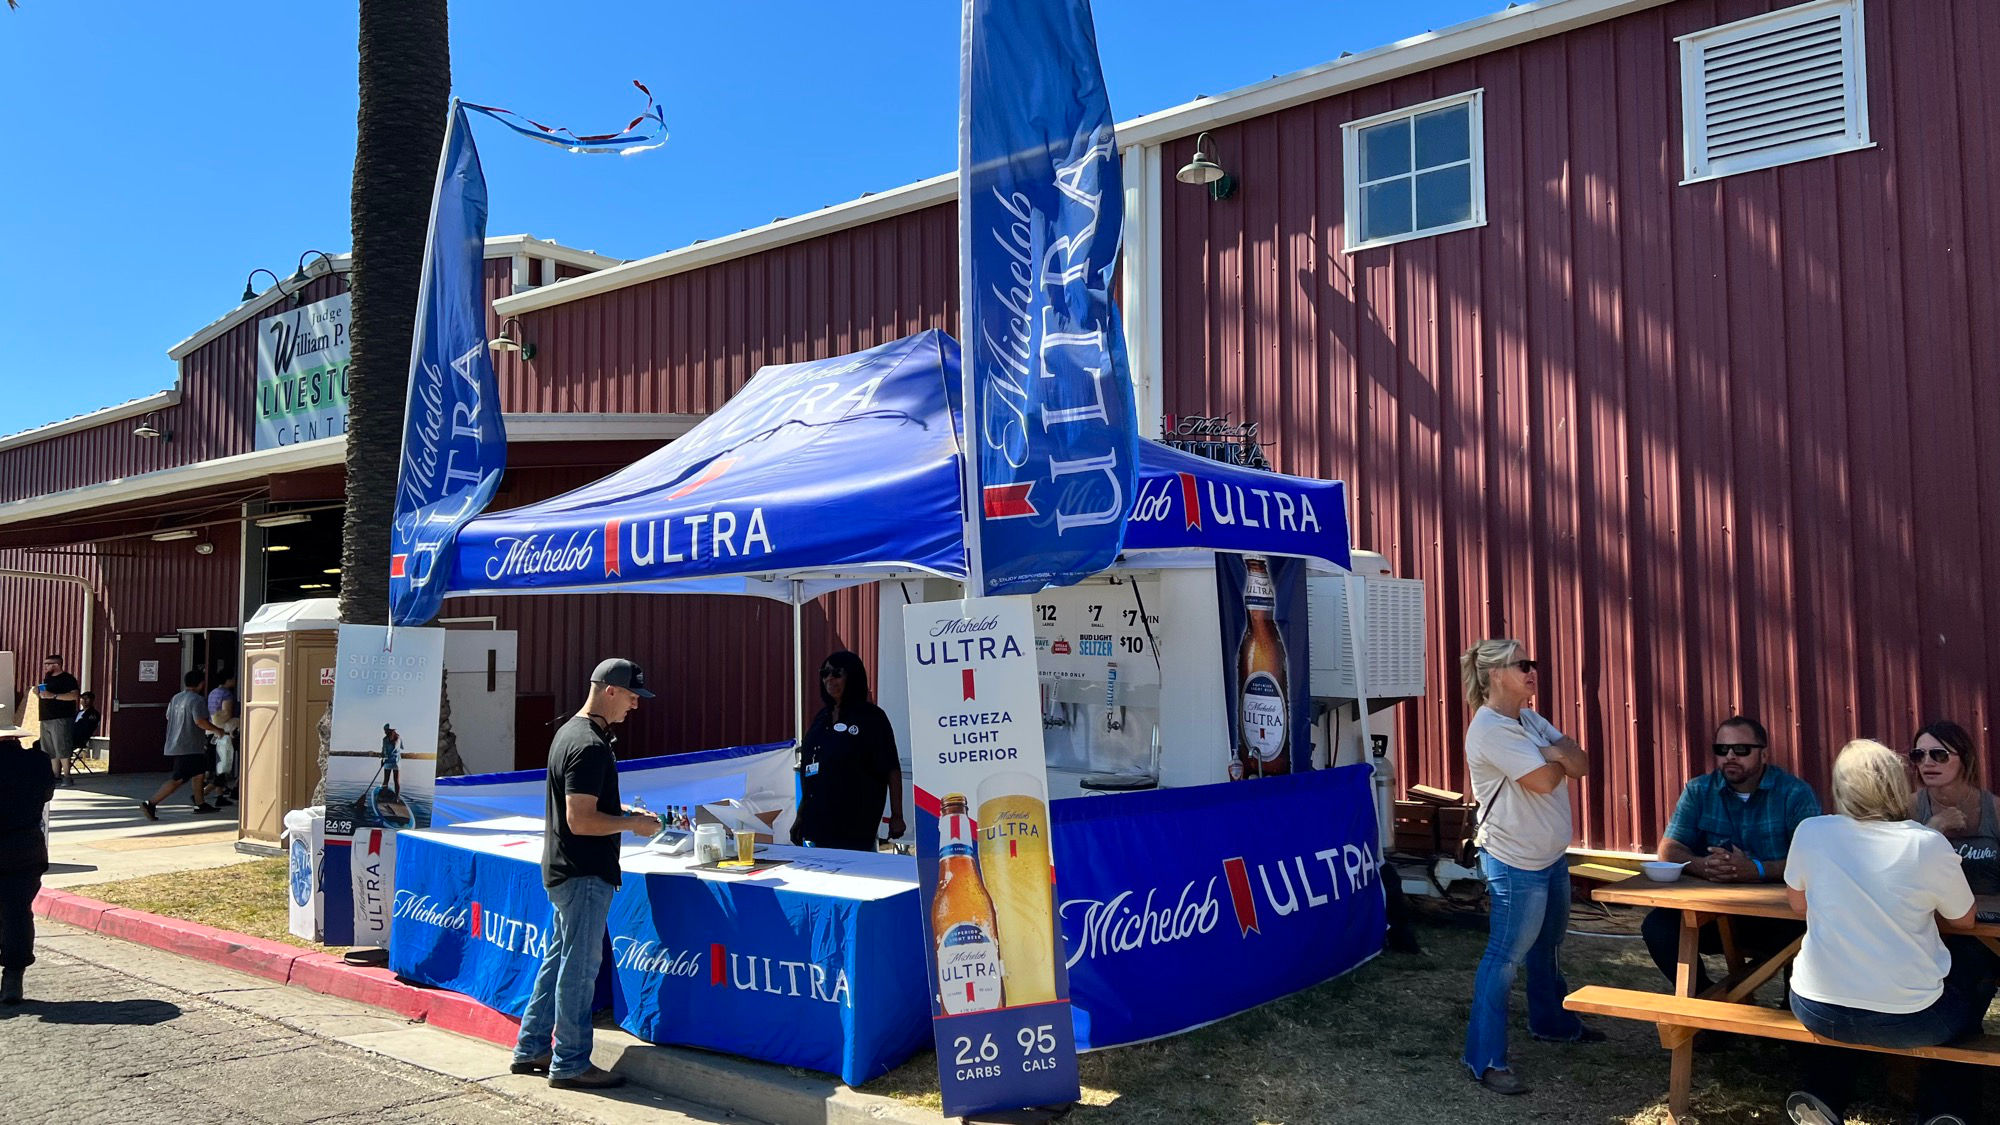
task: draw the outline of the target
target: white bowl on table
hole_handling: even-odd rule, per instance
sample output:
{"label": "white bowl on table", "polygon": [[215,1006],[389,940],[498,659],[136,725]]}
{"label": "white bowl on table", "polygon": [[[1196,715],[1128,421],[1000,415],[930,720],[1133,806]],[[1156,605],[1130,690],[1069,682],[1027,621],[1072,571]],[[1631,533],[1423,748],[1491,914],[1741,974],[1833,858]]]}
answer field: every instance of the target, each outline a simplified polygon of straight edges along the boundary
{"label": "white bowl on table", "polygon": [[1663,883],[1677,881],[1686,863],[1665,861],[1645,861],[1640,866],[1644,875],[1653,881]]}

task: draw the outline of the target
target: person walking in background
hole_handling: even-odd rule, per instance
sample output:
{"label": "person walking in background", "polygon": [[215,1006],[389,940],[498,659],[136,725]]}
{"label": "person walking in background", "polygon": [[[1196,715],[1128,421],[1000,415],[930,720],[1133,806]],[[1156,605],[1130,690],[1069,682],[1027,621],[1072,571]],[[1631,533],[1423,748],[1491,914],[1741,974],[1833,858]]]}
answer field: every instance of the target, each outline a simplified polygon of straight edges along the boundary
{"label": "person walking in background", "polygon": [[[1976,1036],[1996,990],[1976,962],[1951,956],[1938,928],[1969,930],[1975,922],[1975,900],[1956,851],[1942,835],[1909,819],[1913,798],[1903,756],[1872,740],[1855,740],[1843,747],[1833,765],[1832,788],[1837,814],[1808,819],[1798,828],[1785,874],[1789,904],[1807,918],[1807,931],[1792,974],[1790,1008],[1806,1028],[1828,1040],[1892,1048],[1934,1046]],[[1840,1125],[1857,1063],[1850,1053],[1823,1050],[1815,1055],[1806,1089],[1790,1094],[1785,1109],[1797,1125]],[[1962,1125],[1976,1108],[1979,1071],[1968,1064],[1926,1063],[1919,1084],[1919,1119],[1932,1125]]]}
{"label": "person walking in background", "polygon": [[208,769],[209,735],[220,733],[209,717],[203,692],[204,674],[198,669],[184,675],[184,688],[169,701],[166,716],[166,735],[164,753],[173,762],[172,775],[156,792],[150,800],[141,802],[142,813],[150,820],[158,820],[158,806],[182,785],[192,782],[193,813],[204,814],[216,811],[216,807],[205,802],[204,777]]}
{"label": "person walking in background", "polygon": [[542,873],[556,916],[520,1027],[510,1069],[515,1074],[546,1073],[553,1088],[605,1089],[623,1085],[625,1079],[591,1065],[592,1007],[612,897],[621,883],[619,836],[628,831],[647,838],[662,828],[655,815],[622,807],[610,730],[654,694],[645,688],[643,672],[630,660],[608,658],[595,668],[585,705],[559,728],[549,750]]}
{"label": "person walking in background", "polygon": [[[1802,821],[1821,814],[1820,802],[1807,784],[1770,762],[1769,734],[1759,721],[1739,714],[1723,721],[1711,741],[1716,769],[1687,782],[1656,851],[1660,860],[1687,864],[1687,872],[1715,883],[1781,883],[1794,831]],[[1655,907],[1644,919],[1641,930],[1650,955],[1670,982],[1676,979],[1681,911]],[[1733,933],[1746,952],[1769,955],[1782,949],[1803,932],[1803,925],[1791,919],[1733,918]],[[1711,922],[1700,929],[1701,953],[1723,952],[1718,926]],[[1698,968],[1695,989],[1697,996],[1711,985],[1704,969]]]}
{"label": "person walking in background", "polygon": [[218,669],[217,676],[220,682],[207,694],[206,703],[210,721],[218,732],[211,741],[209,757],[209,782],[215,793],[214,802],[219,808],[233,804],[235,757],[233,739],[237,724],[236,677],[235,672]]}
{"label": "person walking in background", "polygon": [[1529,1032],[1541,1040],[1598,1043],[1605,1036],[1562,1007],[1568,991],[1557,958],[1566,931],[1571,893],[1567,854],[1573,831],[1568,781],[1586,774],[1589,760],[1580,746],[1526,706],[1538,690],[1538,665],[1515,639],[1488,639],[1471,646],[1459,659],[1465,700],[1476,709],[1465,738],[1468,769],[1479,808],[1475,840],[1490,899],[1490,937],[1478,967],[1463,1060],[1472,1078],[1494,1093],[1513,1095],[1529,1091],[1507,1064],[1507,1030],[1510,995],[1518,970],[1526,964]]}
{"label": "person walking in background", "polygon": [[80,693],[78,680],[65,670],[63,656],[49,653],[44,659],[42,680],[37,687],[40,720],[38,749],[47,756],[52,774],[61,784],[70,785],[71,751],[74,746],[74,718]]}
{"label": "person walking in background", "polygon": [[819,696],[823,703],[805,737],[800,762],[802,799],[790,834],[794,845],[875,852],[886,798],[890,811],[888,831],[892,839],[904,834],[902,776],[893,728],[886,713],[869,699],[868,675],[860,658],[849,650],[830,654],[819,671]]}
{"label": "person walking in background", "polygon": [[48,866],[48,853],[42,825],[45,808],[54,795],[55,777],[44,765],[45,756],[11,737],[0,737],[0,1003],[14,1005],[23,1001],[25,969],[34,963],[33,947],[35,932],[32,906]]}

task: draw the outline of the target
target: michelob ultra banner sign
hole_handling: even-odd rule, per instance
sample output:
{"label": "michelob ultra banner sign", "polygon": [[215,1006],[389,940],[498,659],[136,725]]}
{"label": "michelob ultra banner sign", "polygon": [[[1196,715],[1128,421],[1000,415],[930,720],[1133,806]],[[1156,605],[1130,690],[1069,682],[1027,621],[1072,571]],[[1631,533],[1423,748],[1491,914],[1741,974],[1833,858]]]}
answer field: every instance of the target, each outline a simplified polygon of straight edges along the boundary
{"label": "michelob ultra banner sign", "polygon": [[1302,560],[1272,556],[1219,554],[1216,559],[1226,705],[1231,756],[1229,778],[1239,780],[1302,772],[1312,768],[1309,641],[1306,565]]}
{"label": "michelob ultra banner sign", "polygon": [[1361,764],[1268,780],[1260,785],[1214,785],[1062,800],[1053,806],[1061,868],[1060,913],[1077,1048],[1091,1050],[1139,1042],[1190,1030],[1296,992],[1352,970],[1382,951],[1386,920],[1370,766]]}
{"label": "michelob ultra banner sign", "polygon": [[904,615],[921,890],[944,1115],[948,1116],[1073,1101],[1079,1096],[1065,969],[1054,909],[1054,879],[1031,604],[1025,596],[908,605]]}

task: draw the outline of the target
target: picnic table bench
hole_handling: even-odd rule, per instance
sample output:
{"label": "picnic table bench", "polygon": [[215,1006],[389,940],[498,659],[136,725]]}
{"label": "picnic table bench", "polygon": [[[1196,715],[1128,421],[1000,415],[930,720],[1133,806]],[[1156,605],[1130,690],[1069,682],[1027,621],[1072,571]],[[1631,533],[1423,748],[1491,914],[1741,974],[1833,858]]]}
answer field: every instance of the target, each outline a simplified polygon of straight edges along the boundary
{"label": "picnic table bench", "polygon": [[[1692,1082],[1693,1037],[1697,1029],[1917,1057],[2000,1067],[2000,1036],[1989,1035],[1955,1045],[1900,1049],[1870,1047],[1821,1038],[1804,1027],[1789,1011],[1755,1006],[1752,995],[1781,971],[1799,953],[1803,937],[1759,962],[1736,944],[1730,923],[1733,917],[1804,918],[1790,908],[1783,884],[1719,884],[1688,876],[1670,884],[1635,879],[1597,888],[1592,896],[1599,902],[1680,910],[1681,918],[1674,994],[1592,985],[1577,989],[1564,1002],[1571,1011],[1656,1023],[1662,1047],[1672,1051],[1668,1120],[1677,1122],[1687,1115]],[[1700,996],[1694,995],[1701,926],[1712,921],[1717,923],[1729,973]],[[2000,924],[1980,923],[1971,932],[2000,953]],[[1979,911],[2000,910],[2000,896],[1981,896]]]}

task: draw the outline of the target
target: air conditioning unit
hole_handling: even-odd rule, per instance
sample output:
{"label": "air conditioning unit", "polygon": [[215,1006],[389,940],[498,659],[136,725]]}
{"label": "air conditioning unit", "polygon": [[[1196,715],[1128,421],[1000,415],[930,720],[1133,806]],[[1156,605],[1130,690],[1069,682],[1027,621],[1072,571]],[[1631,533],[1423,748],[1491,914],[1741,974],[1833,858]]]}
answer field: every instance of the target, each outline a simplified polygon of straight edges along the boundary
{"label": "air conditioning unit", "polygon": [[[1308,581],[1308,610],[1312,633],[1310,681],[1312,697],[1329,700],[1355,700],[1365,695],[1374,702],[1421,697],[1425,692],[1425,659],[1424,584],[1418,580],[1371,576],[1363,578],[1311,577]],[[1366,684],[1357,682],[1350,621],[1350,592],[1359,587],[1363,604],[1361,639]]]}

